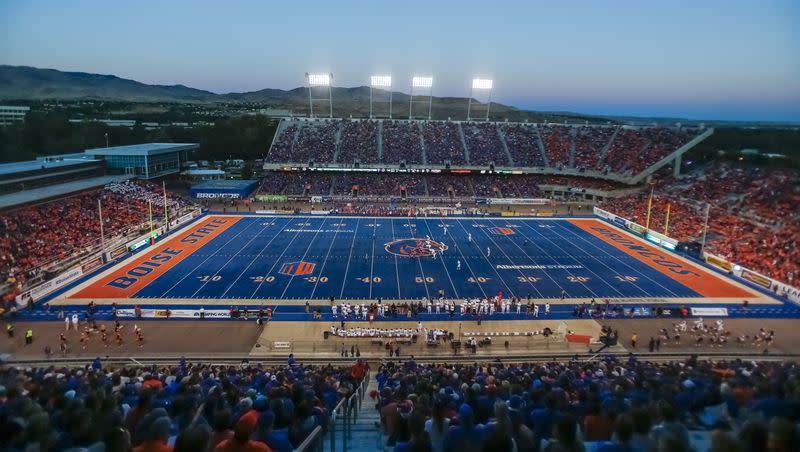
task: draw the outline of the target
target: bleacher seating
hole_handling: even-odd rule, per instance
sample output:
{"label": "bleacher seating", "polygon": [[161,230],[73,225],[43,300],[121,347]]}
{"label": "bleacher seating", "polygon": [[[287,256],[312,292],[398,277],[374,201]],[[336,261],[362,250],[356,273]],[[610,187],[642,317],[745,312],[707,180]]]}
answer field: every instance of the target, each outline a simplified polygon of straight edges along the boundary
{"label": "bleacher seating", "polygon": [[447,198],[451,193],[453,197],[468,197],[475,196],[468,177],[451,175],[442,175],[438,176],[427,177],[427,184],[429,195],[431,196]]}
{"label": "bleacher seating", "polygon": [[384,120],[382,132],[382,154],[384,163],[399,163],[404,162],[408,164],[422,164],[422,151],[420,138],[419,125],[417,122],[390,120]]}
{"label": "bleacher seating", "polygon": [[[2,280],[13,279],[15,288],[6,295],[6,301],[12,299],[26,281],[53,262],[84,253],[86,249],[100,244],[101,238],[100,223],[98,219],[98,199],[101,203],[103,211],[103,232],[106,239],[110,239],[147,222],[149,217],[148,201],[154,204],[157,216],[163,209],[163,192],[161,186],[144,181],[109,184],[103,189],[71,196],[53,201],[0,213],[0,276]],[[190,203],[172,193],[168,193],[168,208],[174,213]]]}
{"label": "bleacher seating", "polygon": [[575,168],[591,169],[595,168],[600,157],[600,154],[603,149],[610,141],[617,129],[616,127],[580,127],[576,129],[574,164]]}
{"label": "bleacher seating", "polygon": [[181,362],[180,366],[104,368],[99,358],[88,368],[24,368],[4,367],[0,372],[0,428],[4,450],[173,451],[216,451],[293,451],[319,426],[325,428],[331,420],[333,411],[339,401],[356,392],[369,367],[360,360],[351,366],[304,366],[291,359],[289,365],[269,367],[260,365],[214,366]]}
{"label": "bleacher seating", "polygon": [[692,134],[686,131],[667,128],[656,128],[622,129],[616,136],[603,160],[598,163],[598,169],[607,168],[613,172],[625,174],[637,174],[687,143],[693,138]]}
{"label": "bleacher seating", "polygon": [[431,121],[423,123],[423,135],[428,164],[434,164],[441,165],[449,162],[453,165],[461,165],[465,164],[464,148],[458,130],[458,124],[453,122]]}
{"label": "bleacher seating", "polygon": [[508,364],[480,362],[470,365],[429,365],[413,362],[383,364],[375,374],[379,388],[372,393],[380,419],[383,445],[394,450],[489,451],[684,451],[697,450],[790,451],[798,441],[797,423],[800,404],[794,380],[800,376],[800,370],[796,363],[740,361],[714,362],[689,358],[684,362],[654,363],[633,358],[624,362],[611,359],[592,362],[581,361],[534,364]]}
{"label": "bleacher seating", "polygon": [[[668,235],[680,241],[701,240],[704,210],[706,202],[711,205],[706,251],[789,284],[797,285],[800,280],[800,231],[796,209],[791,208],[800,200],[800,174],[794,172],[735,166],[728,164],[714,164],[696,171],[686,178],[661,182],[656,185],[653,206],[650,217],[650,228],[663,233],[667,204],[671,205]],[[601,207],[645,226],[648,191],[605,202]]]}
{"label": "bleacher seating", "polygon": [[544,167],[543,151],[540,147],[536,134],[535,126],[531,125],[511,124],[504,124],[500,126],[503,131],[506,142],[515,167]]}
{"label": "bleacher seating", "polygon": [[[519,167],[545,167],[559,170],[574,168],[583,171],[598,171],[632,176],[640,173],[690,141],[696,134],[696,130],[659,127],[645,127],[639,128],[599,125],[528,124],[510,123],[345,119],[318,120],[289,122],[282,128],[266,158],[266,163],[306,163],[311,160],[317,163],[351,165],[357,161],[363,164],[400,164],[419,165],[423,163],[423,144],[428,165],[440,166],[449,162],[451,166],[486,166],[492,163],[500,167],[511,165]],[[333,155],[337,155],[337,162],[333,162]]]}
{"label": "bleacher seating", "polygon": [[477,166],[485,166],[493,163],[497,166],[508,166],[508,160],[495,123],[462,123],[462,129],[464,134],[466,146],[469,152],[470,161],[470,165]]}
{"label": "bleacher seating", "polygon": [[558,125],[547,125],[539,127],[539,129],[547,154],[548,161],[550,166],[556,168],[562,168],[569,166],[569,159],[570,151],[573,141],[571,134],[572,129],[570,127]]}
{"label": "bleacher seating", "polygon": [[375,163],[378,161],[377,148],[377,122],[370,120],[343,120],[341,130],[341,137],[340,148],[338,156],[338,163],[352,164],[356,161],[363,163]]}

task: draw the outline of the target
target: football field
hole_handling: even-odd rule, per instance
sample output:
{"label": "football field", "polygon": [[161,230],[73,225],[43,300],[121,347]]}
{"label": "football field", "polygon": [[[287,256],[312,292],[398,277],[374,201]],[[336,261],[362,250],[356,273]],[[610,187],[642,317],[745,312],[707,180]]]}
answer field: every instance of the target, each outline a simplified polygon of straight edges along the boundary
{"label": "football field", "polygon": [[303,300],[353,299],[364,300],[418,300],[425,296],[461,299],[499,295],[538,299],[596,299],[669,301],[710,299],[731,303],[750,297],[761,298],[755,291],[663,249],[659,249],[598,219],[475,218],[465,217],[422,218],[322,216],[255,216],[210,215],[70,291],[65,299],[108,301],[124,299],[151,300]]}

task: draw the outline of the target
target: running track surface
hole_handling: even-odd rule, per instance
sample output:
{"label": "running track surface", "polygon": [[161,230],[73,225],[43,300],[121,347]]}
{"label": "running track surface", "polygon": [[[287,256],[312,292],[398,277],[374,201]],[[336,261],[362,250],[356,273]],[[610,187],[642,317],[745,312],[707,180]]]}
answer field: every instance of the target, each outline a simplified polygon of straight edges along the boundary
{"label": "running track surface", "polygon": [[208,216],[173,239],[133,257],[71,295],[69,299],[281,299],[362,299],[406,300],[439,295],[458,299],[498,295],[540,298],[699,298],[737,298],[755,296],[750,291],[619,231],[605,223],[595,219],[407,218],[268,216]]}

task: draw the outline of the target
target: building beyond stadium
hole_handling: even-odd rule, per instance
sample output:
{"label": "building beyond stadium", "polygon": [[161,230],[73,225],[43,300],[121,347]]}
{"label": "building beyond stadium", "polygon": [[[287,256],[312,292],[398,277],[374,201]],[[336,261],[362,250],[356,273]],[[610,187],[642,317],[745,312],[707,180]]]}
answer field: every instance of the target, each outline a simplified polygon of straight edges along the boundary
{"label": "building beyond stadium", "polygon": [[243,199],[247,197],[256,189],[257,181],[253,180],[210,180],[202,182],[191,187],[191,197],[197,199]]}
{"label": "building beyond stadium", "polygon": [[198,148],[198,144],[176,143],[150,143],[134,145],[89,149],[85,153],[103,161],[109,173],[114,174],[123,174],[144,179],[150,179],[179,173],[182,165],[188,161],[188,152]]}
{"label": "building beyond stadium", "polygon": [[152,179],[178,173],[187,166],[189,152],[198,148],[199,144],[187,143],[149,143],[135,145],[88,149],[81,153],[66,154],[41,157],[35,160],[0,164],[0,209],[36,202],[80,191],[101,187],[112,182],[118,182],[135,177],[142,179]]}

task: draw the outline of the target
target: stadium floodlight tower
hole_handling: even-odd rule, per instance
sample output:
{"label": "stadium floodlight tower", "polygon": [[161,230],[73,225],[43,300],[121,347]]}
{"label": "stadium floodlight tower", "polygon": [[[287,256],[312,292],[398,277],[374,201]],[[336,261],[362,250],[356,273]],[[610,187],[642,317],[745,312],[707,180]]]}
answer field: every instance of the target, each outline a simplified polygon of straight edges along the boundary
{"label": "stadium floodlight tower", "polygon": [[[370,77],[370,118],[375,117],[373,107],[373,103],[388,103],[388,118],[392,119],[392,77],[389,75],[374,75]],[[374,100],[373,93],[374,88],[380,91],[384,91],[388,90],[388,101],[378,101]]]}
{"label": "stadium floodlight tower", "polygon": [[[314,102],[328,102],[329,106],[329,117],[332,118],[332,88],[331,88],[333,77],[332,73],[326,74],[314,74],[304,73],[308,84],[310,111],[310,117],[314,118],[314,110],[313,108]],[[316,88],[321,93],[321,97],[315,98],[313,92]]]}
{"label": "stadium floodlight tower", "polygon": [[[415,76],[412,77],[409,112],[409,119],[415,119],[413,112],[414,103],[428,103],[428,108],[427,117],[421,116],[418,118],[424,118],[431,119],[432,105],[432,89],[433,77],[425,77]],[[414,100],[415,94],[418,99]],[[427,96],[427,101],[423,99]],[[418,98],[422,96],[422,100]]]}
{"label": "stadium floodlight tower", "polygon": [[471,105],[472,101],[475,91],[488,91],[488,96],[486,102],[486,113],[485,120],[488,122],[491,103],[491,96],[493,88],[493,80],[487,79],[476,78],[472,80],[472,84],[470,94],[468,101],[467,121],[471,120]]}

